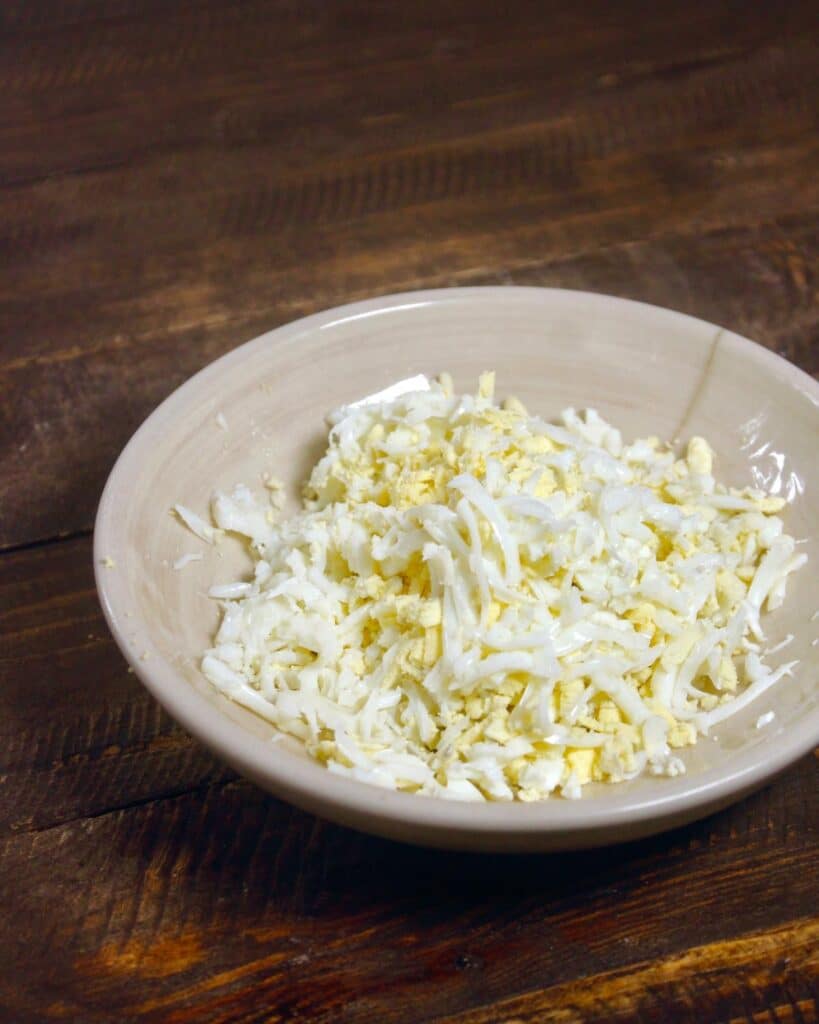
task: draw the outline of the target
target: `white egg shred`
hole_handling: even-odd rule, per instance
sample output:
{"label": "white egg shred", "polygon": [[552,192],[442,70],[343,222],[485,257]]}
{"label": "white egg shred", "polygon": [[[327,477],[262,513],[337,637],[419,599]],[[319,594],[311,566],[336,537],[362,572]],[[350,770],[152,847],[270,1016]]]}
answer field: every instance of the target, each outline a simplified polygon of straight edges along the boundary
{"label": "white egg shred", "polygon": [[176,571],[181,571],[190,564],[194,562],[203,560],[203,555],[200,553],[188,553],[182,555],[173,562],[172,568]]}
{"label": "white egg shred", "polygon": [[[761,612],[783,603],[787,576],[805,563],[777,515],[785,503],[756,490],[732,490],[714,482],[712,448],[694,436],[682,458],[653,436],[624,445],[620,433],[593,411],[564,410],[557,426],[532,415],[515,399],[494,403],[494,373],[485,373],[476,396],[454,396],[449,376],[391,400],[357,403],[332,414],[328,449],[311,474],[302,511],[284,522],[244,486],[214,497],[211,510],[218,529],[247,537],[256,566],[251,579],[212,588],[224,611],[213,647],[203,656],[202,669],[215,688],[295,737],[331,771],[390,788],[467,800],[537,800],[553,793],[575,799],[589,781],[616,782],[641,774],[675,775],[685,771],[677,752],[791,673],[796,661],[771,668],[763,661]],[[178,505],[175,512],[199,535],[211,541],[221,535]]]}

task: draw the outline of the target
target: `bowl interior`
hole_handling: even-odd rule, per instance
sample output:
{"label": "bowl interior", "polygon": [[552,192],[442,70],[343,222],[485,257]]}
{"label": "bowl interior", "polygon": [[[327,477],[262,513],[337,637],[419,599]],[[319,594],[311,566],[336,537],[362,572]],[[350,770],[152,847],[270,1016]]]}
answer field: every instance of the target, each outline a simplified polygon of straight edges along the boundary
{"label": "bowl interior", "polygon": [[[186,690],[236,724],[227,742],[241,745],[243,736],[271,737],[271,726],[214,693],[197,669],[201,653],[209,644],[218,619],[217,607],[205,594],[211,583],[233,580],[251,565],[236,541],[208,547],[168,513],[177,501],[205,515],[212,492],[242,482],[261,492],[264,471],[285,481],[290,511],[298,506],[300,486],[326,443],[325,413],[416,374],[452,373],[458,390],[473,390],[481,370],[496,369],[498,395],[516,395],[532,410],[550,419],[568,405],[596,408],[629,438],[650,434],[681,441],[696,433],[708,438],[718,455],[718,478],[735,485],[756,484],[787,498],[786,525],[816,565],[817,387],[809,378],[757,346],[712,325],[655,307],[583,293],[540,289],[490,288],[450,290],[388,297],[320,314],[273,332],[243,346],[200,373],[170,397],[139,430],[114,469],[99,510],[95,558],[113,558],[115,568],[97,568],[106,613],[125,652],[149,687],[173,710],[172,690]],[[715,731],[715,741],[703,741],[684,754],[688,773],[681,781],[644,777],[618,787],[588,787],[583,805],[682,792],[702,773],[727,770],[738,757],[763,759],[795,729],[817,728],[815,613],[818,604],[814,570],[809,568],[791,578],[786,606],[766,621],[771,645],[791,634],[796,638],[779,657],[802,662],[796,674]],[[267,770],[300,773],[304,756],[295,743],[266,744],[253,776],[267,784]],[[777,712],[774,722],[760,731],[754,723],[768,705]],[[178,572],[171,565],[187,552],[204,556]],[[520,805],[506,810],[531,817],[531,809]]]}

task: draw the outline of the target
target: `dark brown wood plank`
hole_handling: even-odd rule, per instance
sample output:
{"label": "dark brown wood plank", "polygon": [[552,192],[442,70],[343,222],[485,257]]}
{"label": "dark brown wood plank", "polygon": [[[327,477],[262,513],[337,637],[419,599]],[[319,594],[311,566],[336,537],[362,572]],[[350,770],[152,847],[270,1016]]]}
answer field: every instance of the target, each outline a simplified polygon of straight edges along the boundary
{"label": "dark brown wood plank", "polygon": [[622,1021],[683,1019],[762,1022],[793,1022],[817,1019],[816,979],[819,975],[819,924],[814,921],[800,921],[788,926],[741,939],[697,947],[678,956],[601,975],[587,977],[456,1017],[440,1018],[438,1024],[494,1024],[501,1021],[517,1024],[554,1020],[567,1024],[615,1024]]}
{"label": "dark brown wood plank", "polygon": [[[379,152],[355,149],[347,155],[334,146],[328,157],[269,135],[226,143],[207,160],[191,139],[181,140],[171,163],[151,145],[124,167],[86,168],[78,174],[49,174],[44,181],[0,191],[4,239],[16,254],[5,283],[5,297],[18,298],[21,285],[36,298],[70,294],[71,285],[105,284],[112,273],[127,271],[137,242],[144,243],[143,259],[147,269],[168,250],[261,233],[275,238],[284,229],[295,228],[300,236],[333,223],[443,200],[455,200],[512,190],[558,193],[566,216],[604,207],[623,187],[650,186],[649,193],[638,193],[647,209],[661,204],[672,189],[688,189],[688,205],[704,206],[703,185],[710,185],[711,218],[703,223],[720,226],[719,208],[734,186],[771,184],[759,178],[772,159],[785,168],[808,155],[773,148],[811,141],[805,135],[816,119],[816,47],[797,42],[785,52],[772,48],[690,73],[681,81],[638,81],[613,95],[575,96],[556,105],[540,95],[533,116],[487,124],[479,134],[464,128],[460,114],[433,139],[426,123],[423,144],[415,132],[387,143],[379,133]],[[74,257],[68,267],[56,260],[55,245]],[[813,180],[803,173],[792,184],[808,189]],[[99,247],[114,246],[115,264]],[[303,164],[285,159],[304,150]],[[630,159],[628,176],[622,171],[623,153]],[[147,283],[129,274],[131,288]],[[102,126],[110,112],[94,111]],[[609,198],[605,189],[612,172],[615,177]],[[753,210],[754,219],[765,219],[766,210]],[[42,351],[59,345],[53,336]],[[43,248],[53,251],[51,260],[43,259]],[[771,116],[760,124],[760,108]],[[787,212],[787,204],[766,214]],[[769,197],[783,192],[767,187]],[[256,99],[269,102],[265,90]]]}
{"label": "dark brown wood plank", "polygon": [[[603,997],[627,996],[646,1022],[695,1019],[694,1006],[716,1010],[702,1019],[726,1019],[788,1002],[785,993],[802,1005],[816,982],[804,921],[817,910],[815,872],[819,810],[815,759],[806,759],[768,789],[710,820],[649,841],[577,855],[510,858],[443,854],[367,838],[293,811],[245,783],[236,783],[0,840],[0,882],[6,903],[0,933],[6,963],[25,965],[17,978],[4,969],[0,1003],[11,1020],[41,1019],[236,1022],[300,1020],[416,1023],[484,1007],[477,1020],[515,1020],[523,999],[506,1016],[494,1003],[515,994],[538,992],[527,1019],[534,1020],[562,984],[579,1000],[579,977],[604,977]],[[709,946],[780,927],[783,934],[722,950]],[[604,1020],[589,995],[572,1020]],[[713,956],[713,992],[702,966]]]}
{"label": "dark brown wood plank", "polygon": [[[311,162],[370,154],[424,141],[431,143],[529,125],[555,113],[565,121],[601,100],[614,107],[628,105],[633,92],[644,87],[657,98],[671,86],[685,92],[694,77],[717,71],[731,91],[748,91],[749,67],[783,60],[783,49],[803,53],[811,38],[811,5],[804,2],[759,18],[736,18],[734,4],[666,5],[662,17],[641,18],[641,3],[612,6],[597,2],[580,13],[565,5],[532,3],[515,18],[499,6],[460,3],[391,11],[383,5],[315,5],[311,12],[271,11],[270,4],[214,5],[205,13],[185,4],[159,20],[89,23],[28,38],[10,31],[0,51],[0,79],[7,101],[3,179],[9,184],[43,181],[47,176],[136,166],[149,158],[176,158],[195,172],[188,185],[231,181],[225,171],[249,170],[247,156],[254,157],[257,174],[309,169]],[[577,31],[591,17],[596,19],[595,32]],[[629,19],[641,19],[640,31],[629,31]]]}
{"label": "dark brown wood plank", "polygon": [[107,812],[113,808],[199,788],[233,776],[168,719],[127,668],[105,625],[94,588],[90,538],[6,554],[0,563],[0,815],[0,834],[28,829],[41,830],[62,821]]}

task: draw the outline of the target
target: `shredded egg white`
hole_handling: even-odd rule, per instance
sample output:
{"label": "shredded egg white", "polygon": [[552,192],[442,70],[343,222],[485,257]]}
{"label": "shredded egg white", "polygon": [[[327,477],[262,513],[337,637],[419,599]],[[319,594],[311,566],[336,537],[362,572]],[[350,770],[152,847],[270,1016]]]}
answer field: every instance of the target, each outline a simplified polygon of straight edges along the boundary
{"label": "shredded egg white", "polygon": [[628,443],[595,412],[563,411],[559,427],[529,414],[518,400],[494,403],[494,373],[485,373],[476,396],[454,396],[449,376],[398,398],[342,408],[332,416],[328,449],[310,476],[303,512],[278,524],[282,488],[268,478],[272,508],[241,486],[212,500],[213,527],[179,505],[175,512],[198,536],[213,544],[226,530],[248,539],[256,564],[253,578],[211,588],[224,613],[213,647],[203,656],[202,671],[217,689],[302,741],[308,752],[334,772],[391,788],[468,800],[540,799],[554,792],[573,799],[589,781],[618,782],[644,772],[672,776],[685,770],[676,752],[752,701],[793,669],[794,661],[771,669],[763,660],[760,614],[783,603],[787,576],[806,561],[776,515],[784,502],[756,491],[727,489],[714,481],[712,449],[703,438],[692,438],[682,459],[654,437]]}

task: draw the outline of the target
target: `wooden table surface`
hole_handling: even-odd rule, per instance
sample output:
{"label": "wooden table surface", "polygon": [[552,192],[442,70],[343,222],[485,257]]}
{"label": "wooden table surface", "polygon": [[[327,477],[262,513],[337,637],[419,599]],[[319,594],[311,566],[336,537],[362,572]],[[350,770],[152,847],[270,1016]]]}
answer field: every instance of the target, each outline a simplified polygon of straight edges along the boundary
{"label": "wooden table surface", "polygon": [[125,440],[155,405],[197,368],[266,329],[334,304],[395,290],[485,283],[554,285],[610,292],[691,312],[751,336],[810,372],[819,373],[817,266],[819,251],[819,54],[814,3],[442,2],[143,0],[5,0],[0,15],[0,1018],[9,1022],[481,1022],[815,1022],[819,997],[819,800],[816,756],[808,756],[760,793],[705,821],[649,841],[571,856],[485,857],[436,853],[365,837],[295,811],[234,776],[170,721],[131,676],[105,628],[93,587],[90,532],[103,481]]}

